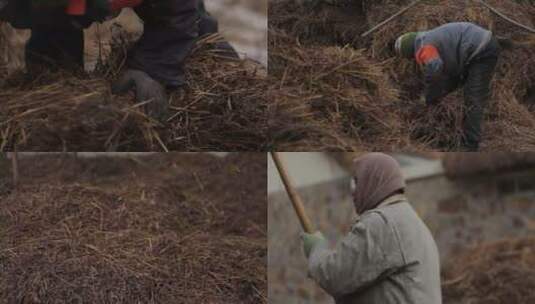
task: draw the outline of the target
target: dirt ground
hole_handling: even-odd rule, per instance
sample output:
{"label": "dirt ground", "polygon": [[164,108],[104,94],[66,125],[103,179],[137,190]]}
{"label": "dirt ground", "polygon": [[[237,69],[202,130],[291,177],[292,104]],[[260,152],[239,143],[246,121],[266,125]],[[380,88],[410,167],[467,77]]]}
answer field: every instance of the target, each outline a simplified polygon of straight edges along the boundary
{"label": "dirt ground", "polygon": [[[232,153],[223,159],[207,154],[175,154],[171,153],[117,158],[75,158],[71,155],[24,158],[20,161],[20,181],[16,190],[11,183],[9,170],[3,170],[0,175],[0,303],[266,303],[267,210],[266,197],[266,153]],[[0,168],[10,167],[5,160],[0,163]]]}

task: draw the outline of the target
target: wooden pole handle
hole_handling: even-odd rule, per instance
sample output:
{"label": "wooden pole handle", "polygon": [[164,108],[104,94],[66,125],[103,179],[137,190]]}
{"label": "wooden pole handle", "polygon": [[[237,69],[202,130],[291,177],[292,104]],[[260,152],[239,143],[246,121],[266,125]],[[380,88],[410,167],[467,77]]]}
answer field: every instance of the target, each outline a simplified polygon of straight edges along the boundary
{"label": "wooden pole handle", "polygon": [[362,39],[363,38],[374,32],[390,22],[399,16],[400,16],[406,12],[411,8],[422,1],[423,0],[416,0],[403,9],[398,12],[392,16],[388,18],[382,22],[378,24],[371,29],[361,35]]}
{"label": "wooden pole handle", "polygon": [[286,190],[301,224],[301,225],[306,233],[314,233],[314,230],[310,220],[307,216],[305,212],[303,201],[299,195],[296,191],[283,163],[278,152],[271,152],[272,157],[277,168]]}

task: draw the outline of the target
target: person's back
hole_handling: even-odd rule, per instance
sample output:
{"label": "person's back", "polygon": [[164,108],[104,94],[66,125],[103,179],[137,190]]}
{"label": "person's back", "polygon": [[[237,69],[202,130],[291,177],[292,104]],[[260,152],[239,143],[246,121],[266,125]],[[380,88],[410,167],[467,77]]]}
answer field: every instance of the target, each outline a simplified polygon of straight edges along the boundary
{"label": "person's back", "polygon": [[309,276],[334,298],[337,304],[396,304],[410,303],[441,304],[440,267],[438,251],[433,238],[429,230],[407,201],[404,195],[406,185],[399,165],[395,159],[383,153],[370,153],[355,160],[353,175],[353,204],[359,217],[349,232],[331,250],[321,232],[303,235],[305,254],[308,258],[308,268]]}
{"label": "person's back", "polygon": [[492,37],[492,33],[485,29],[472,23],[464,22],[458,22],[454,23],[449,23],[438,27],[431,30],[419,33],[415,42],[417,50],[426,45],[432,45],[437,48],[444,63],[444,72],[450,76],[458,76],[464,73],[466,67],[472,59],[480,53],[489,43]]}
{"label": "person's back", "polygon": [[[392,252],[399,251],[403,266],[393,273],[378,281],[370,286],[347,296],[337,299],[337,303],[342,304],[373,303],[427,303],[432,304],[441,303],[439,256],[436,245],[427,227],[418,216],[408,202],[397,203],[371,210],[362,215],[361,221],[370,224],[369,229],[372,234],[374,230],[384,231],[393,235],[391,236],[378,238],[378,246],[392,248]],[[381,244],[381,240],[393,240],[395,244]],[[377,229],[376,225],[385,225],[388,229]],[[379,268],[385,265],[378,265]]]}
{"label": "person's back", "polygon": [[438,105],[443,98],[460,87],[464,87],[464,99],[465,105],[463,113],[463,133],[461,145],[463,151],[477,151],[482,137],[482,123],[491,93],[491,84],[500,52],[500,45],[491,32],[475,24],[466,22],[455,22],[446,24],[424,32],[410,32],[402,35],[395,41],[395,49],[397,54],[403,57],[415,60],[423,72],[424,87],[423,98],[428,106]]}

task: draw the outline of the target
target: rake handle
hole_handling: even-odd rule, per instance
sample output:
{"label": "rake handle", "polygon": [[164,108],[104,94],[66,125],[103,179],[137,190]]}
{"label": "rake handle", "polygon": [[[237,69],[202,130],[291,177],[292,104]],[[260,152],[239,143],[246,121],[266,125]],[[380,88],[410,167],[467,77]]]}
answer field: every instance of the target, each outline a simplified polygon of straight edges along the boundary
{"label": "rake handle", "polygon": [[305,212],[303,201],[299,195],[296,191],[278,152],[271,152],[272,157],[282,180],[288,195],[292,203],[294,209],[305,232],[308,233],[313,233],[314,231],[313,227],[310,220],[307,216]]}
{"label": "rake handle", "polygon": [[422,1],[423,0],[416,0],[400,11],[387,19],[378,24],[371,29],[361,35],[362,39],[363,38],[374,32],[390,22],[399,16],[400,16],[406,12],[411,8]]}
{"label": "rake handle", "polygon": [[485,1],[481,0],[476,0],[492,12],[494,13],[505,20],[531,33],[535,33],[535,29],[531,28],[516,21],[508,17],[490,5]]}

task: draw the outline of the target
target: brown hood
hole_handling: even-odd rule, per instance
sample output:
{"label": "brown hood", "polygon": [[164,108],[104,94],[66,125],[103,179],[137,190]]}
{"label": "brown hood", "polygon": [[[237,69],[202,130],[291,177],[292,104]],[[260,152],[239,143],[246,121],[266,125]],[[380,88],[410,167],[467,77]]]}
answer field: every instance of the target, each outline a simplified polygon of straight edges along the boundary
{"label": "brown hood", "polygon": [[357,179],[354,195],[354,203],[356,211],[359,214],[376,207],[385,199],[395,192],[405,188],[405,182],[399,165],[397,161],[388,155],[381,153],[369,153],[353,161],[353,176]]}

